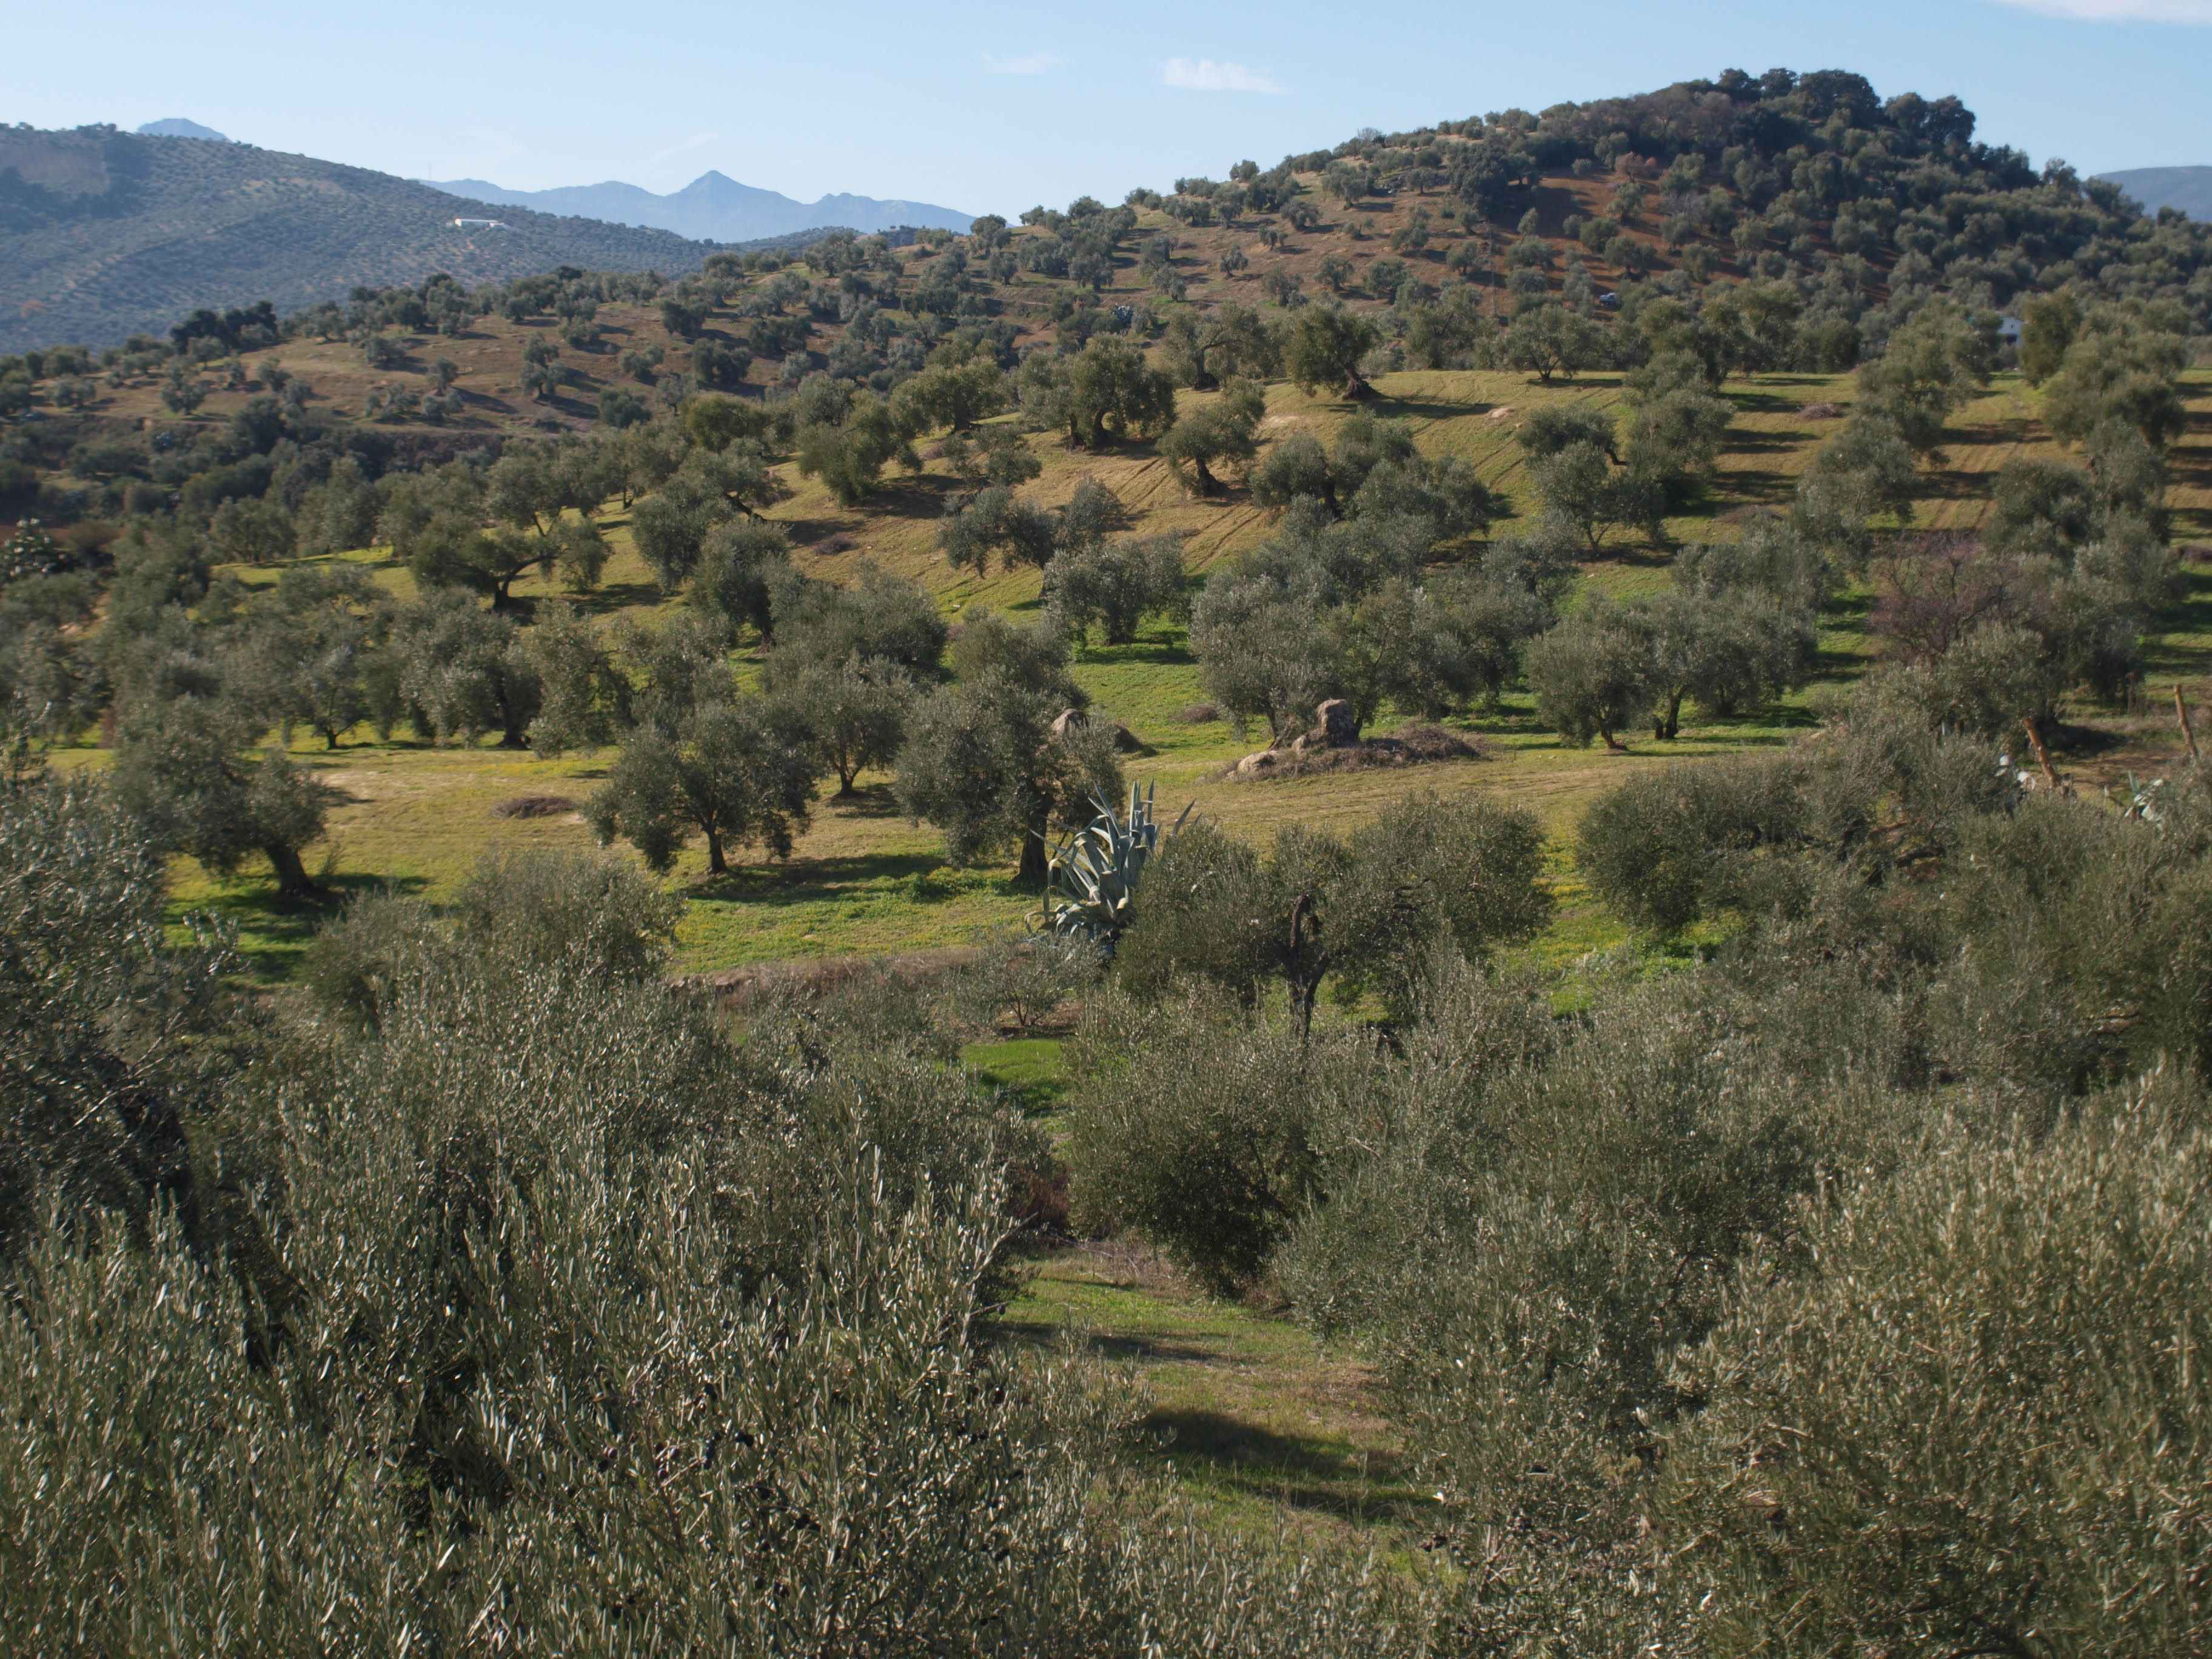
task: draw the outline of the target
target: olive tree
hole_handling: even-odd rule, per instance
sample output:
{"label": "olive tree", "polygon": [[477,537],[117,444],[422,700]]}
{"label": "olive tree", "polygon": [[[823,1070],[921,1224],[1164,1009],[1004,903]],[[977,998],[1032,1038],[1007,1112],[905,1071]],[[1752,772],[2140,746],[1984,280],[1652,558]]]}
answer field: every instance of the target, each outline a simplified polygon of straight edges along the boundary
{"label": "olive tree", "polygon": [[1296,314],[1285,344],[1284,366],[1290,378],[1305,392],[1327,387],[1350,399],[1372,396],[1374,391],[1360,373],[1360,364],[1382,338],[1379,328],[1370,319],[1335,304],[1305,307]]}
{"label": "olive tree", "polygon": [[1158,442],[1158,453],[1171,465],[1194,494],[1203,496],[1213,495],[1221,487],[1212,469],[1229,462],[1247,466],[1257,452],[1257,430],[1265,409],[1264,394],[1256,384],[1242,380],[1232,382],[1216,398],[1186,411]]}
{"label": "olive tree", "polygon": [[1582,748],[1597,737],[1611,750],[1623,747],[1616,733],[1642,718],[1651,707],[1654,695],[1650,653],[1640,631],[1618,605],[1596,599],[1528,644],[1524,667],[1541,719],[1558,731],[1564,740]]}
{"label": "olive tree", "polygon": [[321,835],[332,793],[275,745],[248,753],[263,731],[260,719],[232,698],[181,697],[153,701],[127,709],[118,724],[111,781],[118,802],[141,822],[155,844],[195,857],[219,874],[228,874],[250,854],[266,858],[283,897],[310,897],[321,891],[302,864],[301,850]]}
{"label": "olive tree", "polygon": [[605,784],[586,802],[585,815],[603,844],[619,837],[634,844],[651,868],[665,872],[695,834],[704,837],[710,873],[726,874],[729,850],[757,842],[779,857],[788,856],[796,834],[805,827],[820,768],[818,734],[793,704],[732,694],[708,697],[678,718],[642,725],[625,741]]}
{"label": "olive tree", "polygon": [[955,681],[926,698],[915,709],[896,763],[898,794],[908,812],[941,829],[952,861],[967,864],[1012,845],[1018,848],[1018,879],[1041,885],[1046,873],[1046,839],[1055,820],[1071,824],[1089,820],[1092,796],[1118,794],[1121,778],[1109,733],[1099,724],[1060,720],[1063,712],[1084,709],[1088,699],[1068,674],[1065,644],[1054,632],[971,612],[953,648]]}

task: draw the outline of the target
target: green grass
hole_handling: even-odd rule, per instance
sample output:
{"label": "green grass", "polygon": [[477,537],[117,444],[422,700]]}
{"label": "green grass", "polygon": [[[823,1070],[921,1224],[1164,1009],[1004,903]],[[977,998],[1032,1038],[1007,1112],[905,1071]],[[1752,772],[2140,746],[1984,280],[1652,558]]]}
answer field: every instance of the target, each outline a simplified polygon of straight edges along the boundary
{"label": "green grass", "polygon": [[1073,1330],[1106,1358],[1129,1364],[1151,1398],[1139,1454],[1173,1475],[1179,1486],[1223,1522],[1269,1530],[1285,1510],[1296,1523],[1360,1534],[1387,1547],[1401,1543],[1418,1524],[1423,1495],[1408,1484],[1396,1435],[1376,1406],[1369,1371],[1347,1354],[1325,1351],[1310,1334],[1284,1318],[1198,1295],[1144,1251],[1106,1243],[1055,1252],[1036,1264],[1005,1321],[1016,1335],[1041,1342]]}
{"label": "green grass", "polygon": [[962,1049],[962,1059],[985,1085],[1003,1091],[1017,1103],[1025,1115],[1044,1121],[1048,1127],[1057,1127],[1056,1115],[1069,1084],[1060,1038],[1024,1036],[973,1042]]}

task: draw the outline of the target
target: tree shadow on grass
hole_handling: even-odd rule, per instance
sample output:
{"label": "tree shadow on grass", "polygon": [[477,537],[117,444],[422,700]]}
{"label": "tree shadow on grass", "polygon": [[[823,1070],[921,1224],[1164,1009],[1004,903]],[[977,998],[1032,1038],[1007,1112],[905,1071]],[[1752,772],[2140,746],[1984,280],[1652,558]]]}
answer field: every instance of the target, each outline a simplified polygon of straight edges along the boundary
{"label": "tree shadow on grass", "polygon": [[1080,647],[1077,659],[1082,665],[1137,665],[1164,667],[1192,665],[1197,660],[1182,641],[1154,637],[1149,640],[1140,636],[1137,641],[1125,645],[1105,645]]}
{"label": "tree shadow on grass", "polygon": [[1279,1501],[1294,1508],[1349,1518],[1410,1510],[1413,1496],[1394,1482],[1395,1460],[1369,1453],[1364,1469],[1360,1458],[1342,1444],[1312,1437],[1283,1435],[1211,1409],[1157,1410],[1146,1417],[1140,1430],[1159,1436],[1161,1452],[1181,1468],[1258,1498]]}
{"label": "tree shadow on grass", "polygon": [[823,802],[823,808],[841,817],[875,819],[897,818],[903,816],[893,787],[889,782],[857,786],[850,794],[833,793]]}
{"label": "tree shadow on grass", "polygon": [[539,596],[539,603],[552,598],[564,599],[586,614],[596,617],[611,615],[635,608],[656,606],[664,596],[657,584],[650,580],[606,582],[589,592],[581,593],[568,592]]}
{"label": "tree shadow on grass", "polygon": [[[882,853],[823,859],[799,858],[776,864],[739,866],[723,876],[709,878],[687,890],[689,897],[706,902],[783,908],[808,903],[866,888],[880,888],[899,882],[925,884],[945,866],[942,853]],[[1010,873],[987,877],[988,888],[1001,896],[1035,896],[1017,887]]]}
{"label": "tree shadow on grass", "polygon": [[1395,398],[1380,392],[1370,407],[1376,415],[1389,418],[1416,417],[1442,422],[1485,415],[1496,405],[1486,400],[1456,402],[1429,398]]}
{"label": "tree shadow on grass", "polygon": [[195,915],[212,916],[235,927],[240,936],[239,949],[259,978],[279,979],[288,976],[300,955],[321,929],[343,914],[350,902],[381,892],[414,897],[428,887],[427,878],[419,876],[390,877],[363,872],[319,876],[321,895],[296,897],[280,896],[271,883],[236,880],[204,899],[191,902],[171,902],[171,921],[180,923]]}

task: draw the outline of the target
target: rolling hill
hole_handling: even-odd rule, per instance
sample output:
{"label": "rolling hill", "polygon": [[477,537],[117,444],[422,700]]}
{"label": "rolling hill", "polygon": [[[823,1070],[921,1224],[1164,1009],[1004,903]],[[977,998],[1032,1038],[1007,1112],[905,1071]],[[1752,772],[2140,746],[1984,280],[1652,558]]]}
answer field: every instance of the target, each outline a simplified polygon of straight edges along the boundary
{"label": "rolling hill", "polygon": [[[194,308],[273,301],[281,312],[344,297],[357,287],[415,283],[441,270],[468,284],[505,281],[565,265],[672,274],[696,269],[713,246],[664,231],[460,200],[425,185],[362,168],[202,138],[134,135],[102,125],[70,131],[0,130],[0,350],[20,350],[65,342],[106,346],[141,331],[160,332]],[[471,231],[452,222],[464,216],[497,217],[504,228]]]}
{"label": "rolling hill", "polygon": [[688,237],[728,243],[769,238],[809,229],[842,227],[866,233],[908,227],[967,231],[974,215],[929,204],[836,192],[807,204],[774,191],[738,183],[717,171],[708,171],[678,191],[661,196],[629,184],[615,181],[532,191],[511,190],[483,180],[422,181],[439,190],[477,201],[670,230]]}
{"label": "rolling hill", "polygon": [[2118,185],[2152,213],[2169,205],[2197,220],[2212,222],[2212,167],[2193,166],[2130,169],[2100,175],[2104,180]]}

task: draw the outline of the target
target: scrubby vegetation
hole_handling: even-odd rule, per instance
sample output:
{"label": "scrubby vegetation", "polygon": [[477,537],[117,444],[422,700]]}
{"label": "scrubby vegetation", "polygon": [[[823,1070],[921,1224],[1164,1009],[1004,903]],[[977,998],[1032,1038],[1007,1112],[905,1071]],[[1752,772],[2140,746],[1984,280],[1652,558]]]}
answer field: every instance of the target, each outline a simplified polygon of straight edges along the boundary
{"label": "scrubby vegetation", "polygon": [[[0,1646],[110,1652],[155,1644],[780,1653],[2197,1654],[2212,1644],[2212,1403],[2204,1390],[2212,794],[2197,758],[2205,532],[2203,231],[1972,141],[1963,108],[1781,73],[1407,133],[948,234],[715,256],[678,281],[581,270],[191,316],[166,339],[0,360],[0,708],[10,747],[0,791]],[[1208,1477],[1237,1461],[1317,1479],[1297,1433],[1252,1427],[1253,1382],[1164,1408],[1042,1313],[1068,1261],[1332,1347],[1360,1413],[1357,1498]],[[1148,1376],[1174,1346],[1105,1330]]]}

